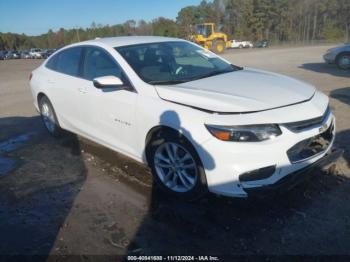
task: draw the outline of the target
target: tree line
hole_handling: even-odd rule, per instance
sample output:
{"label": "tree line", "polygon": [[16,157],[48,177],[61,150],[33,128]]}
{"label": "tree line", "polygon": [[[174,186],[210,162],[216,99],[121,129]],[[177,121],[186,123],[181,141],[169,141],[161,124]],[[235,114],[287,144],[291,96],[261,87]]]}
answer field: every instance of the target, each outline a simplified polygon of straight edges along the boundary
{"label": "tree line", "polygon": [[256,41],[263,39],[267,39],[273,42],[310,42],[322,40],[327,41],[340,41],[349,42],[350,34],[350,0],[217,0],[209,1],[203,0],[199,5],[184,7],[179,11],[175,20],[160,17],[148,22],[141,20],[129,20],[124,23],[113,25],[104,25],[93,23],[87,28],[60,29],[56,31],[50,30],[46,33],[38,36],[29,36],[24,34],[0,33],[0,49],[15,50],[27,49],[32,47],[47,48],[55,48],[76,42],[102,37],[129,35],[152,35],[188,38],[194,31],[194,24],[213,21],[217,26],[217,30],[224,32],[232,39],[236,39]]}

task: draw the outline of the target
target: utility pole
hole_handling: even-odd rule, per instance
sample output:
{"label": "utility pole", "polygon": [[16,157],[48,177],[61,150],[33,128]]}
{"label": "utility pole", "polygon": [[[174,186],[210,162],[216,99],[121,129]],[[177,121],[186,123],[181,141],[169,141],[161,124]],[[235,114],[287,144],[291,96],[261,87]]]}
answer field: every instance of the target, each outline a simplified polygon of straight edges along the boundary
{"label": "utility pole", "polygon": [[76,27],[75,30],[76,28],[76,33],[78,42],[80,42],[79,29],[79,28],[77,25]]}

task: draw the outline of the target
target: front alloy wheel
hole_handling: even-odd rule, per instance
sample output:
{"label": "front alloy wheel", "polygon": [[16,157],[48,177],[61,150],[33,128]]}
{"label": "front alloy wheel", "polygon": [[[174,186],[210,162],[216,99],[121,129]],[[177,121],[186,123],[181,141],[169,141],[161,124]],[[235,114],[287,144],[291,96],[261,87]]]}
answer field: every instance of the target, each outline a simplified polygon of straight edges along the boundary
{"label": "front alloy wheel", "polygon": [[147,159],[153,174],[154,179],[157,184],[164,192],[184,200],[196,200],[208,191],[204,168],[196,151],[190,142],[182,135],[174,131],[162,130],[154,134],[146,149]]}
{"label": "front alloy wheel", "polygon": [[187,192],[194,188],[196,184],[198,177],[198,172],[196,163],[190,152],[188,152],[185,148],[178,144],[173,142],[165,142],[157,148],[154,159],[155,168],[157,175],[162,183],[171,190],[180,193]]}

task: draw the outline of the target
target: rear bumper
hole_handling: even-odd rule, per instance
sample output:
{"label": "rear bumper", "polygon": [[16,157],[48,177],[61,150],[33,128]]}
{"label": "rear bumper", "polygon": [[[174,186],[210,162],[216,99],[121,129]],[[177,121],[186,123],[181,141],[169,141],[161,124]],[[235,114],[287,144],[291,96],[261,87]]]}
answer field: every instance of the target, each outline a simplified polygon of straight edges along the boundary
{"label": "rear bumper", "polygon": [[338,149],[331,151],[323,157],[317,161],[310,165],[302,169],[288,175],[283,178],[277,182],[273,184],[259,187],[245,189],[249,196],[257,195],[261,195],[265,192],[266,193],[272,192],[276,193],[280,192],[284,192],[293,188],[307,179],[312,178],[313,172],[317,169],[321,169],[330,164],[338,160],[343,154],[344,150]]}

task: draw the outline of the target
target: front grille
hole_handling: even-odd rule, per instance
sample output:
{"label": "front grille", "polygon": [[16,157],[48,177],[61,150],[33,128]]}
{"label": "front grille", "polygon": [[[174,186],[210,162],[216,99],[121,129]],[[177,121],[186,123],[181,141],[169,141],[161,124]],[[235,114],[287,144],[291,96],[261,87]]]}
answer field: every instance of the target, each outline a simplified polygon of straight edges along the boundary
{"label": "front grille", "polygon": [[318,135],[308,139],[302,141],[298,143],[289,149],[287,152],[288,157],[291,163],[295,163],[306,160],[324,152],[329,146],[333,138],[334,124],[332,123],[328,129],[324,132]]}
{"label": "front grille", "polygon": [[322,125],[323,122],[328,118],[331,111],[330,112],[330,107],[328,106],[324,114],[320,117],[302,121],[297,122],[289,123],[284,124],[285,127],[294,132],[300,132],[306,129],[307,129]]}

